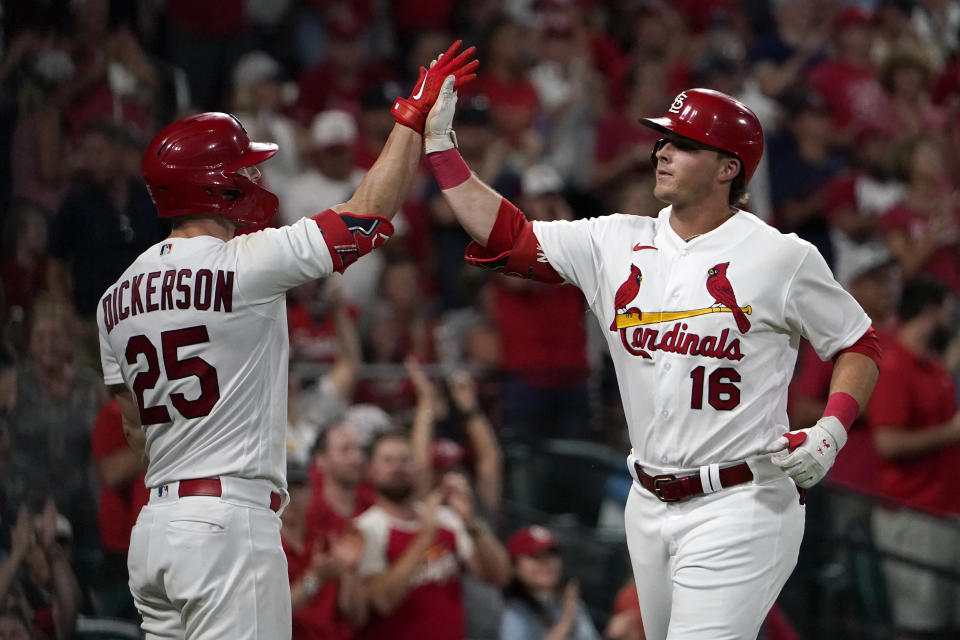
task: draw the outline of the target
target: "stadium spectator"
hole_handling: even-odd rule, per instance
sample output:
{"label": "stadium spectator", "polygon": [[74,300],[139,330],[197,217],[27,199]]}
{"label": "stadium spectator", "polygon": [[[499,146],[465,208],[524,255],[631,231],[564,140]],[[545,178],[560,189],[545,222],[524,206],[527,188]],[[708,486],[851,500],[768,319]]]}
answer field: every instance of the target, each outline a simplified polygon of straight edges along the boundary
{"label": "stadium spectator", "polygon": [[49,251],[51,259],[47,270],[49,290],[57,299],[72,304],[79,316],[93,320],[100,296],[141,252],[164,237],[168,225],[157,217],[155,208],[142,181],[130,179],[124,167],[122,150],[126,136],[122,128],[108,123],[96,123],[87,128],[81,140],[81,170],[50,228]]}
{"label": "stadium spectator", "polygon": [[931,93],[934,69],[922,52],[912,48],[895,48],[888,55],[880,69],[879,76],[882,85],[887,94],[890,113],[885,123],[886,127],[885,131],[896,141],[907,140],[925,132],[936,134],[944,130],[946,125],[946,112],[932,102]]}
{"label": "stadium spectator", "polygon": [[833,48],[831,56],[810,69],[807,79],[811,86],[827,102],[834,126],[841,137],[851,135],[859,126],[883,126],[886,106],[885,95],[877,77],[877,71],[871,57],[871,53],[874,37],[870,14],[861,6],[851,4],[841,8],[832,20],[830,38]]}
{"label": "stadium spectator", "polygon": [[156,69],[131,30],[125,26],[113,27],[110,23],[110,4],[108,0],[79,0],[70,4],[74,29],[69,41],[75,72],[65,90],[63,113],[69,124],[72,141],[79,140],[91,125],[100,121],[109,120],[121,126],[132,126],[144,133],[150,127],[155,95],[159,80]]}
{"label": "stadium spectator", "polygon": [[782,99],[787,120],[783,129],[769,140],[767,155],[770,163],[771,191],[776,221],[783,232],[792,231],[814,244],[830,265],[833,260],[833,249],[827,222],[827,185],[845,169],[845,161],[833,148],[835,133],[831,130],[828,110],[823,98],[813,91],[794,91]]}
{"label": "stadium spectator", "polygon": [[763,93],[772,98],[777,99],[802,82],[807,72],[826,57],[825,45],[829,35],[822,27],[814,5],[806,0],[780,0],[772,3],[773,29],[760,35],[753,44],[748,58],[753,62],[753,73]]}
{"label": "stadium spectator", "polygon": [[879,228],[890,251],[897,259],[907,280],[923,273],[946,283],[954,293],[960,294],[960,212],[956,181],[947,165],[941,141],[931,134],[925,134],[907,144],[902,152],[901,161],[905,167],[908,179],[907,192],[900,202],[883,212],[879,221]]}
{"label": "stadium spectator", "polygon": [[473,499],[466,478],[452,474],[445,475],[438,488],[421,500],[415,497],[415,472],[410,441],[406,436],[391,432],[378,438],[373,445],[369,475],[377,491],[377,503],[354,521],[366,540],[360,566],[372,611],[369,623],[359,634],[359,638],[408,640],[459,639],[464,637],[465,623],[461,577],[464,568],[483,580],[499,585],[506,584],[510,571],[507,552],[485,524],[474,514]]}
{"label": "stadium spectator", "polygon": [[319,113],[314,119],[310,128],[307,156],[309,168],[286,185],[286,190],[281,192],[280,223],[291,224],[303,217],[308,217],[332,205],[350,198],[365,173],[354,164],[353,146],[357,137],[357,126],[352,114],[341,110],[331,110]]}
{"label": "stadium spectator", "polygon": [[356,570],[363,546],[363,539],[356,531],[341,528],[338,532],[311,527],[309,520],[313,493],[307,468],[295,463],[287,466],[287,479],[290,501],[282,514],[281,538],[288,565],[293,615],[292,640],[346,640],[354,637],[354,626],[364,624],[367,613],[361,582]]}
{"label": "stadium spectator", "polygon": [[33,206],[23,204],[18,206],[9,219],[6,236],[9,244],[5,249],[4,256],[0,265],[0,278],[7,304],[14,315],[24,319],[29,315],[36,297],[46,289],[46,281],[48,222],[42,211]]}
{"label": "stadium spectator", "polygon": [[574,579],[566,579],[563,574],[562,559],[555,539],[549,530],[541,526],[530,526],[512,534],[507,545],[514,569],[513,581],[505,588],[505,607],[500,629],[499,640],[533,640],[548,639],[599,640],[600,636],[580,596],[579,583]]}
{"label": "stadium spectator", "polygon": [[[37,49],[29,61],[29,71],[19,96],[19,113],[10,144],[11,155],[17,159],[11,166],[12,194],[15,201],[29,204],[37,208],[49,219],[55,215],[66,192],[69,176],[71,158],[64,109],[66,86],[74,74],[74,65],[67,52],[44,43],[34,36],[30,48]],[[22,44],[20,50],[25,56],[27,47]]]}
{"label": "stadium spectator", "polygon": [[73,638],[82,598],[81,590],[71,567],[70,550],[73,532],[68,521],[58,513],[52,499],[47,498],[39,514],[34,517],[26,507],[21,507],[11,533],[10,553],[0,566],[0,602],[17,602],[20,610],[26,613],[40,637],[57,640]]}
{"label": "stadium spectator", "polygon": [[141,508],[150,498],[144,481],[145,461],[138,458],[126,441],[119,406],[112,400],[99,407],[91,438],[91,450],[98,474],[100,489],[97,520],[103,558],[100,567],[99,582],[101,600],[98,614],[139,620],[128,586],[127,554],[129,547],[131,530],[135,524]]}
{"label": "stadium spectator", "polygon": [[905,287],[899,305],[900,324],[895,341],[885,347],[876,389],[866,409],[874,443],[882,461],[875,482],[880,493],[895,502],[873,510],[873,532],[878,549],[907,558],[907,564],[891,559],[884,562],[884,572],[891,602],[893,623],[905,633],[958,632],[960,625],[956,604],[960,599],[959,585],[911,562],[916,562],[953,571],[960,563],[960,532],[954,524],[960,513],[960,476],[955,472],[960,464],[960,420],[954,383],[942,364],[941,355],[952,334],[951,312],[955,299],[943,284],[927,278],[909,282]]}
{"label": "stadium spectator", "polygon": [[[528,280],[499,276],[494,281],[495,317],[501,342],[502,361],[501,408],[501,432],[503,439],[534,439],[544,437],[587,437],[588,407],[586,383],[588,372],[583,294],[573,287],[554,287]],[[557,172],[545,164],[528,168],[523,177],[523,196],[518,203],[528,218],[535,220],[571,220],[574,213],[562,195],[563,183]]]}
{"label": "stadium spectator", "polygon": [[234,115],[240,120],[251,139],[277,143],[279,150],[270,162],[262,164],[263,181],[266,187],[278,193],[283,193],[288,183],[303,170],[301,154],[302,127],[285,114],[284,72],[279,62],[264,51],[254,51],[245,54],[237,60],[232,73],[233,94],[231,102]]}
{"label": "stadium spectator", "polygon": [[12,441],[17,455],[12,458],[10,476],[16,484],[14,499],[38,509],[46,496],[53,496],[60,512],[67,516],[74,529],[76,544],[85,548],[96,548],[95,483],[90,447],[90,440],[96,414],[104,395],[99,376],[91,369],[74,365],[69,328],[70,315],[61,305],[48,301],[38,301],[31,319],[27,353],[19,367],[16,405],[8,417]]}

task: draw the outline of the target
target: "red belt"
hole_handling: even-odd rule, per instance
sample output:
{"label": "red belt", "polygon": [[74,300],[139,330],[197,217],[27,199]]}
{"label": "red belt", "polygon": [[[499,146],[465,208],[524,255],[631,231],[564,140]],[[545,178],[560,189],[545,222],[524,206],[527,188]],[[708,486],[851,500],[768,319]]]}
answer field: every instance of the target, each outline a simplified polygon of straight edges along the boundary
{"label": "red belt", "polygon": [[[220,497],[222,494],[222,486],[219,478],[184,479],[179,482],[178,497],[193,496],[201,496]],[[279,511],[283,499],[281,494],[275,492],[271,492],[270,497],[270,509],[275,512]]]}
{"label": "red belt", "polygon": [[[699,474],[680,476],[669,474],[663,474],[652,476],[644,472],[639,464],[635,462],[635,468],[640,484],[663,502],[674,502],[704,494],[701,478]],[[753,481],[753,474],[748,464],[744,462],[733,466],[719,469],[720,488],[725,488]]]}

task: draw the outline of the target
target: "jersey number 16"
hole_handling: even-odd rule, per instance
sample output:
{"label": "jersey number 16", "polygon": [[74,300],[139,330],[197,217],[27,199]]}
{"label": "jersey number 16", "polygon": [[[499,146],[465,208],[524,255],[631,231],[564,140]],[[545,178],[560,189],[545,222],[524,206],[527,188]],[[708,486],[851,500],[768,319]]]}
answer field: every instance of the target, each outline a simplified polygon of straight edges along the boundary
{"label": "jersey number 16", "polygon": [[[740,390],[734,383],[741,381],[741,376],[735,369],[728,367],[724,367],[714,370],[707,378],[707,390],[708,402],[715,410],[731,410],[740,404]],[[705,366],[698,366],[691,371],[690,376],[692,380],[691,405],[692,409],[703,409]]]}

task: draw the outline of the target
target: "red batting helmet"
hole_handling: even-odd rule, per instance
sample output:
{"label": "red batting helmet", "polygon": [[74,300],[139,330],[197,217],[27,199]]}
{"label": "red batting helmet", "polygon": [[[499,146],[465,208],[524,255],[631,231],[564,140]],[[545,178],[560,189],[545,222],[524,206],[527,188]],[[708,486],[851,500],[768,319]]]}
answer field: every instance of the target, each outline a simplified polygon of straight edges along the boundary
{"label": "red batting helmet", "polygon": [[276,214],[279,202],[277,196],[236,172],[272,157],[278,150],[277,144],[251,142],[241,123],[233,116],[225,113],[209,112],[191,116],[170,124],[158,133],[149,144],[142,160],[142,172],[149,191],[161,217],[172,217],[189,214],[217,215],[237,222],[263,224]]}
{"label": "red batting helmet", "polygon": [[663,118],[642,118],[639,123],[662,132],[670,132],[732,154],[740,159],[743,167],[745,182],[749,182],[762,156],[764,143],[762,127],[755,113],[741,102],[723,93],[708,89],[697,88],[684,91],[677,95]]}

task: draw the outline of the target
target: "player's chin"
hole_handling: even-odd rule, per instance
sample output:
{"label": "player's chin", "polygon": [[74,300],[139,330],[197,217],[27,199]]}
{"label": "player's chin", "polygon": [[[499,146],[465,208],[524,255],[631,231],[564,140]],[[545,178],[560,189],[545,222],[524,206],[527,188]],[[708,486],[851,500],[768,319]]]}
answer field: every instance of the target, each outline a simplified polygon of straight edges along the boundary
{"label": "player's chin", "polygon": [[653,192],[654,197],[663,202],[670,204],[674,204],[676,192],[672,186],[665,182],[661,182],[659,177],[654,187]]}

